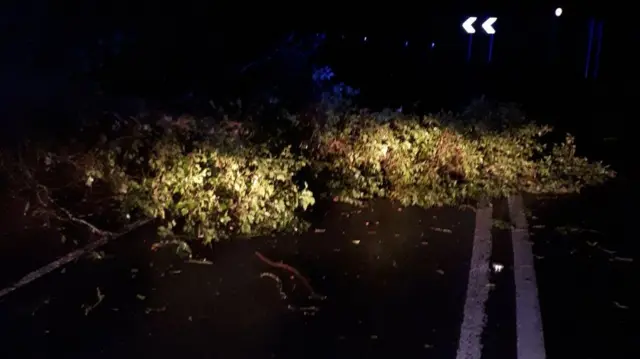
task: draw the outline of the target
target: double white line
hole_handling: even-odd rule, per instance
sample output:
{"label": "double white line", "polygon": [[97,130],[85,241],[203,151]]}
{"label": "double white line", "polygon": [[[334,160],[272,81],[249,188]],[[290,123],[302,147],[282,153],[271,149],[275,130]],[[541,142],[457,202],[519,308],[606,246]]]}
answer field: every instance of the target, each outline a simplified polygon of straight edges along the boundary
{"label": "double white line", "polygon": [[[532,246],[529,240],[528,227],[524,211],[522,197],[518,195],[508,198],[509,212],[511,220],[514,225],[512,232],[512,243],[514,258],[514,270],[516,309],[517,359],[546,359],[545,348],[532,250]],[[486,305],[489,295],[490,260],[492,247],[491,237],[492,219],[492,208],[490,203],[482,203],[476,211],[476,221],[469,277],[464,308],[464,314],[456,359],[480,359],[482,355],[482,334],[487,321],[486,310]]]}

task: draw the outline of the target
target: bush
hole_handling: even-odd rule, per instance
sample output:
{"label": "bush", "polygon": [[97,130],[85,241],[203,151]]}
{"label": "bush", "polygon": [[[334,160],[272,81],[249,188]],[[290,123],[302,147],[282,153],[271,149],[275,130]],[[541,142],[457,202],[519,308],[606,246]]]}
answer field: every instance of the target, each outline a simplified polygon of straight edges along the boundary
{"label": "bush", "polygon": [[598,184],[614,174],[600,163],[592,163],[575,155],[575,147],[572,136],[568,136],[564,142],[553,146],[549,152],[540,138],[552,130],[548,127],[531,124],[500,130],[485,130],[451,120],[444,126],[436,117],[415,118],[409,117],[397,118],[381,124],[375,116],[348,116],[339,125],[318,132],[314,142],[312,159],[329,175],[329,188],[338,199],[353,203],[378,197],[387,197],[407,205],[427,206],[453,204],[483,196],[493,197],[506,195],[518,191],[541,193],[562,193],[578,191],[584,186]]}
{"label": "bush", "polygon": [[330,175],[329,187],[341,201],[358,202],[381,196],[398,201],[405,205],[431,206],[457,203],[482,196],[497,197],[517,191],[563,193],[577,191],[583,186],[600,183],[613,174],[602,165],[576,156],[572,137],[568,136],[565,142],[554,146],[549,153],[539,139],[551,129],[533,124],[499,131],[469,129],[460,124],[444,126],[435,118],[408,118],[396,119],[386,123],[380,123],[370,116],[348,116],[339,126],[321,132],[315,137],[313,159],[320,162]]}
{"label": "bush", "polygon": [[90,183],[97,179],[106,181],[117,195],[126,214],[139,209],[145,216],[162,219],[164,223],[159,229],[160,235],[168,235],[176,231],[195,236],[206,242],[228,238],[232,236],[251,236],[289,229],[298,230],[305,225],[294,213],[299,209],[304,210],[315,202],[305,183],[301,186],[293,182],[293,177],[307,163],[292,155],[288,148],[274,155],[264,146],[251,145],[242,139],[246,132],[240,124],[228,122],[216,127],[210,127],[202,136],[202,127],[197,131],[191,119],[156,127],[134,123],[127,129],[133,132],[132,136],[116,138],[92,153],[91,167],[87,167],[86,172]]}
{"label": "bush", "polygon": [[[73,154],[51,151],[38,162],[50,169],[71,161],[83,177],[74,181],[86,187],[106,185],[124,214],[161,220],[160,234],[196,237],[206,242],[236,237],[247,237],[285,230],[302,231],[307,224],[297,215],[311,206],[319,195],[350,203],[361,204],[372,198],[383,197],[408,205],[430,206],[455,204],[475,200],[481,197],[497,197],[520,191],[539,193],[565,193],[578,191],[585,186],[601,183],[615,174],[606,167],[575,155],[574,139],[569,135],[559,144],[546,145],[542,137],[551,131],[549,127],[523,123],[518,113],[516,122],[504,121],[514,115],[498,111],[493,115],[474,116],[475,120],[444,113],[427,117],[408,116],[395,112],[370,113],[354,110],[338,112],[334,108],[330,112],[286,116],[288,125],[275,133],[265,134],[265,126],[249,116],[243,122],[233,122],[223,112],[217,121],[184,117],[174,120],[164,118],[154,123],[148,119],[119,120],[101,135],[91,150]],[[326,184],[329,192],[313,194],[304,180]]]}

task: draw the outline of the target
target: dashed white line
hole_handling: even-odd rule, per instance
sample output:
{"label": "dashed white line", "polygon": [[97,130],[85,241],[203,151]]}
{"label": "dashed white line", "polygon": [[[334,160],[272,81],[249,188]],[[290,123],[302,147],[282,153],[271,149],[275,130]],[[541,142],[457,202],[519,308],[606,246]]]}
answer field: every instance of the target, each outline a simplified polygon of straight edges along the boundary
{"label": "dashed white line", "polygon": [[469,276],[464,307],[463,321],[461,326],[459,342],[456,359],[480,359],[482,352],[481,338],[486,322],[486,314],[485,310],[490,290],[489,283],[490,267],[489,263],[492,247],[491,239],[492,217],[492,208],[490,203],[483,203],[476,211],[476,220]]}
{"label": "dashed white line", "polygon": [[532,249],[532,245],[529,240],[527,220],[524,211],[523,201],[520,195],[508,197],[509,213],[515,228],[512,229],[512,243],[514,258],[514,270],[516,305],[517,356],[518,359],[545,359],[546,355],[544,341],[543,329],[539,303],[536,277],[535,273]]}

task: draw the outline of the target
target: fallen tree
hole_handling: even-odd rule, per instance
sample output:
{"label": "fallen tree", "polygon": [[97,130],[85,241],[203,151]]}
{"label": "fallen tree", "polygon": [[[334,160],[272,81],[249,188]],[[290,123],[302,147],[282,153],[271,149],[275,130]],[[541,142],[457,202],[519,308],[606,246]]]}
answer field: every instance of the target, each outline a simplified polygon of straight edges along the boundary
{"label": "fallen tree", "polygon": [[[549,144],[544,141],[551,128],[521,121],[511,124],[491,118],[470,119],[443,113],[432,116],[409,116],[394,112],[372,113],[356,110],[338,112],[312,112],[298,115],[281,114],[277,126],[267,126],[258,116],[233,118],[225,111],[218,112],[218,118],[200,119],[185,116],[178,118],[114,118],[107,129],[103,122],[84,128],[84,144],[77,140],[65,146],[49,147],[32,144],[22,150],[31,156],[5,157],[5,171],[12,175],[14,184],[29,185],[26,189],[51,216],[82,225],[98,236],[108,232],[81,218],[83,211],[100,211],[116,232],[137,221],[158,220],[160,236],[183,236],[208,242],[234,238],[258,236],[278,231],[303,231],[307,226],[299,214],[314,204],[318,197],[359,204],[380,196],[408,205],[429,206],[453,205],[485,197],[498,197],[521,191],[539,193],[569,193],[600,183],[615,175],[605,165],[577,156],[573,137],[567,135],[564,141]],[[511,114],[498,112],[503,120]]]}
{"label": "fallen tree", "polygon": [[104,120],[84,126],[80,132],[83,140],[73,139],[64,143],[26,143],[19,151],[3,153],[0,163],[13,193],[24,197],[28,204],[25,213],[81,228],[92,236],[84,246],[29,274],[0,293],[1,297],[139,227],[154,222],[160,236],[175,238],[167,242],[199,240],[206,244],[216,241],[257,236],[284,231],[305,231],[308,225],[301,214],[321,198],[361,205],[374,198],[387,198],[405,205],[431,206],[452,205],[522,192],[559,194],[577,192],[583,188],[604,182],[616,174],[604,165],[576,155],[574,139],[569,134],[560,143],[546,143],[545,138],[553,129],[524,121],[520,113],[507,109],[485,116],[456,115],[445,113],[429,116],[409,116],[389,111],[371,113],[367,111],[319,108],[297,115],[277,111],[276,125],[267,123],[258,116],[217,109],[217,117],[200,119],[184,116],[176,119],[165,117],[112,118],[107,128]]}

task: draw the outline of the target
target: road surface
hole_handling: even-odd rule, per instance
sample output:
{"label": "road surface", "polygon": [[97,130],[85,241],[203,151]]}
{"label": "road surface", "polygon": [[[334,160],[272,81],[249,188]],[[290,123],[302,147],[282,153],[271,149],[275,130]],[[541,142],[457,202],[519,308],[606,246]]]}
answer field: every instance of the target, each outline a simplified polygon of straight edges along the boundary
{"label": "road surface", "polygon": [[[308,233],[296,236],[277,236],[222,244],[201,253],[208,260],[186,262],[166,250],[150,251],[154,233],[143,228],[102,248],[96,257],[79,260],[0,298],[0,358],[79,358],[148,357],[167,358],[179,355],[189,358],[376,358],[495,358],[516,359],[625,357],[633,354],[635,333],[631,323],[634,256],[631,247],[633,217],[626,209],[630,193],[624,183],[615,183],[577,195],[558,198],[515,197],[480,204],[475,208],[402,209],[382,200],[363,210],[337,205],[325,210]],[[3,289],[64,249],[40,247],[45,253],[25,259],[15,232],[5,233],[0,258]],[[286,263],[288,268],[270,265],[268,261]],[[38,236],[22,240],[26,243],[38,243]],[[308,279],[309,288],[293,271]]]}

